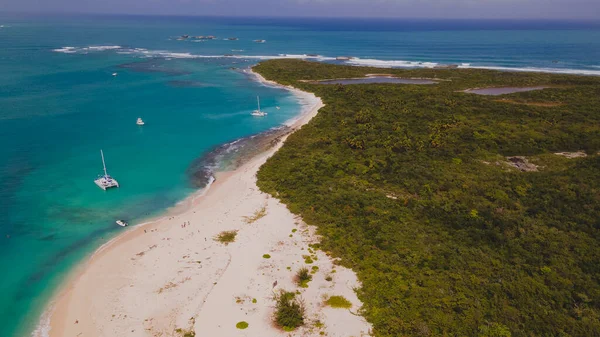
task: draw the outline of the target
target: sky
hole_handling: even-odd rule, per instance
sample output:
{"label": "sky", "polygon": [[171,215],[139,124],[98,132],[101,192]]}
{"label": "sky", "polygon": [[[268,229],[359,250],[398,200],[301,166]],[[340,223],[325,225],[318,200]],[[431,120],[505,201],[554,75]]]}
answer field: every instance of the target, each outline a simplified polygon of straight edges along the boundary
{"label": "sky", "polygon": [[206,15],[231,16],[289,16],[328,17],[392,17],[396,18],[503,19],[548,19],[591,20],[600,21],[600,0],[0,0],[0,11],[11,12],[72,12],[122,14]]}

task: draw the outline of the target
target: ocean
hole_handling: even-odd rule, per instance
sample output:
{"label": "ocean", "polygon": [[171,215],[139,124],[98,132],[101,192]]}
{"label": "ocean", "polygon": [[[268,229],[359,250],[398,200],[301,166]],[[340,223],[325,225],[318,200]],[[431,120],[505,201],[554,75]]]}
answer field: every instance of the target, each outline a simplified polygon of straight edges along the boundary
{"label": "ocean", "polygon": [[[600,75],[600,24],[587,22],[527,21],[476,21],[266,18],[232,18],[0,14],[0,241],[0,336],[44,335],[40,320],[53,294],[75,265],[123,230],[114,221],[122,218],[136,225],[157,216],[203,188],[210,182],[209,174],[197,174],[198,168],[217,171],[226,160],[213,150],[227,153],[238,144],[236,140],[274,129],[299,116],[303,102],[285,90],[260,85],[242,70],[262,60],[281,57],[300,58],[343,64],[388,67],[428,67],[455,63],[458,67]],[[103,171],[99,150],[104,150],[108,171],[121,183],[121,188],[102,192],[92,181]],[[268,116],[262,118],[252,117],[258,95]],[[142,128],[134,123],[139,116],[147,123]],[[336,56],[353,56],[351,60],[336,60]],[[211,40],[193,38],[199,36],[217,36]]]}

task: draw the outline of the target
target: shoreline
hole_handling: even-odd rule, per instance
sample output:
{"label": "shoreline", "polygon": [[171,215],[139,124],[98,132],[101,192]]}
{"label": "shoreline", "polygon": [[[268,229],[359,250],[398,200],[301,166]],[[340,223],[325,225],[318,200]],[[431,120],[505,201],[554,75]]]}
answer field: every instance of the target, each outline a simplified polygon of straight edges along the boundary
{"label": "shoreline", "polygon": [[[306,247],[300,246],[318,240],[314,229],[305,225],[277,200],[259,191],[255,184],[255,175],[261,165],[282,146],[287,136],[311,120],[324,105],[321,100],[313,94],[267,80],[250,69],[247,73],[264,85],[287,89],[304,102],[302,114],[288,122],[291,132],[278,139],[277,144],[252,158],[233,171],[216,173],[216,179],[209,188],[189,196],[178,204],[189,205],[181,214],[171,214],[169,210],[155,218],[135,226],[104,244],[75,268],[53,298],[41,318],[48,321],[49,327],[38,326],[38,336],[83,336],[112,336],[125,334],[139,336],[178,335],[171,333],[177,329],[193,329],[216,336],[246,335],[244,331],[235,329],[235,324],[243,319],[230,321],[228,327],[214,324],[236,310],[254,317],[248,332],[263,336],[282,336],[288,334],[274,328],[270,321],[272,288],[269,282],[256,282],[267,274],[289,290],[294,290],[292,266],[301,266]],[[355,275],[351,270],[336,266],[323,252],[317,252],[319,270],[336,270],[336,280],[328,283],[319,271],[303,295],[310,312],[322,318],[329,336],[344,336],[350,325],[353,334],[366,335],[371,327],[362,318],[345,311],[323,308],[324,289],[336,295],[343,294],[354,304],[353,311],[359,309],[360,303],[351,288],[359,285]],[[244,279],[249,285],[247,291],[254,285],[258,304],[250,305],[247,297],[240,306],[236,289]],[[222,230],[238,230],[240,239],[227,247],[215,242],[211,239]],[[268,214],[255,223],[263,223],[261,228],[242,222],[244,216],[251,216],[261,204]],[[245,250],[256,249],[256,245],[266,247],[262,251],[274,255],[272,261],[263,258],[258,250],[250,262]],[[218,286],[231,268],[240,269],[223,289]],[[280,263],[273,264],[281,248],[288,245]],[[298,336],[312,333],[313,327],[297,329]],[[180,274],[190,274],[181,280],[164,282]],[[181,257],[169,262],[165,260],[176,253],[183,253]],[[191,255],[199,259],[197,265],[190,266]],[[244,238],[245,231],[254,231],[258,234]],[[161,298],[165,291],[177,299]],[[191,285],[191,279],[200,279],[200,285]],[[144,264],[143,259],[154,258],[154,263]],[[191,230],[182,225],[182,221],[190,224]],[[244,263],[231,267],[240,258]],[[344,327],[337,324],[340,319],[345,320]],[[145,312],[145,318],[137,317],[141,311]],[[172,310],[166,314],[162,312],[166,307]],[[223,227],[222,222],[236,223]],[[170,240],[179,242],[173,247]],[[212,280],[216,274],[220,280]]]}

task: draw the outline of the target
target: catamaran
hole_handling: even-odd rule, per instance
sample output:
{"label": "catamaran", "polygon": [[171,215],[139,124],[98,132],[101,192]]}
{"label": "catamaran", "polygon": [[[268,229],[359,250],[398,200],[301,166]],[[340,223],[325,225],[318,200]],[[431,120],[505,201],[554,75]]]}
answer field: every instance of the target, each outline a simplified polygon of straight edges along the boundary
{"label": "catamaran", "polygon": [[263,117],[267,115],[267,113],[263,111],[261,111],[260,107],[260,103],[259,96],[257,96],[258,109],[253,111],[251,114],[252,116]]}
{"label": "catamaran", "polygon": [[109,175],[107,173],[105,162],[103,154],[103,152],[101,149],[101,154],[103,165],[104,171],[104,175],[99,177],[94,181],[101,189],[106,190],[109,188],[115,187],[119,187],[119,183],[113,178]]}

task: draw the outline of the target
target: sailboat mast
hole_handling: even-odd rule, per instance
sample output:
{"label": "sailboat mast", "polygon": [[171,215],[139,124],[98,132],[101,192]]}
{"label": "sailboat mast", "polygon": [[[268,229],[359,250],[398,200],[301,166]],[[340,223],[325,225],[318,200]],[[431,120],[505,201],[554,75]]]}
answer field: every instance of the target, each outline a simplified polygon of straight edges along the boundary
{"label": "sailboat mast", "polygon": [[262,111],[260,109],[260,103],[259,96],[257,96],[258,107],[258,111]]}
{"label": "sailboat mast", "polygon": [[102,149],[101,152],[101,154],[103,165],[105,176],[107,176],[107,172],[104,158]]}

